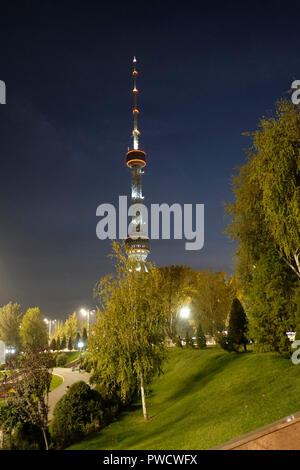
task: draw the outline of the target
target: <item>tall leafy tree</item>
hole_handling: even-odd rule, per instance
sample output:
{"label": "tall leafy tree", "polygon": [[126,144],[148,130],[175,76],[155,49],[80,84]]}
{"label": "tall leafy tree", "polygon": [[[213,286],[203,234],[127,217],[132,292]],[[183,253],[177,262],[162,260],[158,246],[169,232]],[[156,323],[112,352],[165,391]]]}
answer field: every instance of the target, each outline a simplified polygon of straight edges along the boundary
{"label": "tall leafy tree", "polygon": [[260,350],[265,351],[271,350],[276,351],[282,354],[288,354],[290,350],[290,345],[286,332],[293,330],[296,322],[296,307],[294,299],[295,287],[295,280],[291,280],[289,267],[281,260],[277,256],[277,252],[272,252],[261,256],[253,272],[252,280],[249,286],[249,335],[255,342]]}
{"label": "tall leafy tree", "polygon": [[166,298],[168,310],[168,315],[170,320],[166,332],[170,339],[174,340],[178,335],[178,324],[180,321],[179,315],[180,309],[186,301],[193,293],[195,289],[195,271],[192,271],[190,267],[177,265],[172,265],[159,268],[163,277],[163,282],[161,288],[163,294]]}
{"label": "tall leafy tree", "polygon": [[76,349],[80,348],[78,346],[79,341],[80,343],[81,337],[79,332],[77,332],[75,339],[74,348]]}
{"label": "tall leafy tree", "polygon": [[70,335],[68,342],[68,350],[72,350],[73,348],[73,344],[71,336]]}
{"label": "tall leafy tree", "polygon": [[193,300],[195,315],[195,322],[201,324],[205,333],[215,336],[218,332],[224,330],[226,321],[235,292],[233,287],[230,282],[227,281],[225,272],[215,272],[212,270],[202,270],[201,272],[197,272],[197,292],[193,295]]}
{"label": "tall leafy tree", "polygon": [[21,379],[14,384],[14,394],[7,401],[8,407],[14,411],[14,415],[22,422],[28,422],[40,428],[44,437],[46,451],[49,447],[47,435],[49,406],[48,403],[52,373],[52,358],[50,353],[40,352],[36,355],[36,348],[27,347],[22,356],[18,358],[18,361],[15,366],[20,372]]}
{"label": "tall leafy tree", "polygon": [[73,344],[75,341],[76,335],[78,331],[79,327],[79,323],[78,318],[76,312],[75,312],[67,318],[63,327],[63,334],[65,334],[67,341],[68,341],[70,337]]}
{"label": "tall leafy tree", "polygon": [[9,302],[8,304],[0,308],[0,339],[5,342],[8,346],[12,346],[18,350],[20,347],[20,327],[23,316],[23,313],[20,305],[16,303]]}
{"label": "tall leafy tree", "polygon": [[86,328],[83,328],[82,337],[81,339],[84,345],[85,350],[87,348],[88,338],[87,332]]}
{"label": "tall leafy tree", "polygon": [[260,121],[258,129],[253,134],[247,133],[253,138],[253,146],[247,150],[248,162],[240,168],[239,172],[233,179],[233,189],[235,197],[235,202],[227,205],[226,210],[231,219],[227,232],[235,240],[239,241],[237,252],[241,271],[246,277],[251,278],[252,269],[262,253],[271,248],[275,249],[277,253],[300,279],[300,116],[300,107],[292,104],[290,100],[280,100],[276,105],[276,115],[267,118],[263,117]]}
{"label": "tall leafy tree", "polygon": [[145,387],[151,380],[155,374],[161,372],[163,360],[166,354],[165,337],[165,330],[168,323],[167,306],[161,288],[163,279],[161,271],[153,267],[150,263],[146,264],[148,272],[141,272],[136,269],[136,264],[128,259],[122,247],[114,242],[113,247],[115,260],[116,274],[107,276],[100,281],[96,289],[100,307],[96,324],[92,329],[89,339],[89,353],[93,362],[97,363],[95,377],[104,389],[110,391],[119,390],[124,401],[136,386],[140,387],[144,419],[148,419],[148,414],[145,395]]}
{"label": "tall leafy tree", "polygon": [[41,310],[37,307],[33,308],[29,308],[23,318],[21,323],[20,330],[20,334],[23,346],[24,347],[33,349],[37,351],[41,351],[48,348],[48,329],[43,316],[40,311]]}

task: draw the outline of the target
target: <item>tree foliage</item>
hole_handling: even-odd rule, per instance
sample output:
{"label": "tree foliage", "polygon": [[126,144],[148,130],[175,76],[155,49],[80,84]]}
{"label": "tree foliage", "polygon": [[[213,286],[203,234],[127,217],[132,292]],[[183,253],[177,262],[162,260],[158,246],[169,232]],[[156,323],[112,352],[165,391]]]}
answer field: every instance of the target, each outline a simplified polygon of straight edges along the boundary
{"label": "tree foliage", "polygon": [[48,345],[48,329],[43,316],[40,311],[41,310],[37,307],[33,308],[29,308],[23,318],[21,323],[20,330],[20,334],[23,346],[27,348],[33,349],[37,351],[41,351],[47,349]]}
{"label": "tree foliage", "polygon": [[296,307],[294,299],[295,280],[291,280],[290,271],[287,265],[277,257],[277,252],[272,252],[261,256],[254,269],[251,283],[249,286],[249,315],[250,319],[249,328],[249,336],[256,342],[259,349],[264,351],[271,350],[284,354],[289,353],[290,347],[286,332],[294,329],[296,321],[295,315],[296,311]]}
{"label": "tree foliage", "polygon": [[246,346],[248,341],[246,335],[248,329],[247,324],[247,318],[243,307],[239,299],[235,298],[232,303],[229,320],[228,335],[229,342],[233,349],[238,350],[239,346],[243,345],[245,352],[246,350]]}
{"label": "tree foliage", "polygon": [[225,327],[226,320],[228,316],[230,308],[235,292],[231,282],[226,280],[226,272],[215,272],[212,270],[203,270],[197,273],[196,287],[197,291],[193,297],[193,302],[195,314],[195,324],[201,323],[202,326],[205,333],[215,336],[218,331],[222,331]]}
{"label": "tree foliage", "polygon": [[300,252],[300,106],[294,106],[289,100],[280,100],[276,106],[276,116],[262,118],[258,130],[250,135],[253,139],[253,146],[248,149],[248,162],[239,169],[239,173],[233,177],[233,189],[235,197],[235,202],[227,205],[226,210],[231,219],[227,232],[235,240],[239,240],[239,246],[237,252],[243,273],[251,276],[252,268],[263,252],[272,246],[300,279],[300,264],[299,260]]}
{"label": "tree foliage", "polygon": [[16,303],[9,302],[8,304],[0,308],[0,339],[5,342],[7,346],[11,346],[18,350],[19,350],[21,341],[19,332],[21,322],[23,317],[23,313],[20,305]]}
{"label": "tree foliage", "polygon": [[160,373],[166,350],[165,343],[165,332],[168,322],[166,301],[161,289],[163,278],[161,271],[153,267],[150,263],[146,264],[147,272],[137,271],[135,263],[127,258],[122,246],[113,243],[113,254],[115,261],[116,274],[103,277],[96,288],[96,293],[100,306],[98,310],[97,323],[92,328],[89,339],[89,355],[96,365],[96,371],[94,378],[104,390],[110,391],[119,390],[124,402],[139,383],[141,391],[144,416],[147,420],[147,414],[144,388],[151,380],[155,373]]}
{"label": "tree foliage", "polygon": [[33,349],[27,348],[23,355],[19,357],[15,366],[20,371],[20,380],[16,381],[14,385],[14,393],[7,401],[7,405],[13,410],[12,414],[18,417],[18,421],[31,424],[38,427],[42,432],[44,437],[46,450],[48,447],[47,431],[48,425],[48,413],[49,411],[48,400],[52,375],[52,370],[53,362],[51,354],[46,352],[41,352],[37,353],[35,347]]}
{"label": "tree foliage", "polygon": [[206,338],[203,331],[201,324],[202,323],[199,323],[196,332],[196,343],[198,348],[201,349],[205,349],[206,347]]}
{"label": "tree foliage", "polygon": [[92,390],[89,385],[82,381],[73,384],[64,396],[58,402],[55,407],[53,421],[51,424],[51,436],[57,449],[62,449],[71,444],[81,439],[90,432],[98,430],[103,420],[103,412],[104,406],[101,396],[96,390]]}
{"label": "tree foliage", "polygon": [[166,332],[170,339],[174,340],[178,335],[178,331],[180,320],[179,313],[181,308],[185,303],[188,298],[192,295],[195,290],[195,271],[192,271],[190,267],[177,265],[168,266],[159,268],[163,276],[163,280],[161,288],[161,292],[165,297],[167,303],[168,315],[170,322],[167,328]]}

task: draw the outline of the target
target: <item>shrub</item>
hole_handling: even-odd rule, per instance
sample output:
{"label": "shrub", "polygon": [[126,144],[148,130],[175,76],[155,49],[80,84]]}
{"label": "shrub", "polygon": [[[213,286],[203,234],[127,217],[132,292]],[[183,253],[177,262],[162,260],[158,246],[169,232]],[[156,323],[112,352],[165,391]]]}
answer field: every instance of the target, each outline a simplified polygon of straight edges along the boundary
{"label": "shrub", "polygon": [[219,333],[215,335],[215,337],[216,343],[223,349],[230,352],[234,350],[234,346],[232,343],[231,339],[226,334],[222,333]]}
{"label": "shrub", "polygon": [[43,435],[41,429],[34,425],[28,422],[24,423],[20,421],[15,427],[14,431],[11,435],[10,440],[10,450],[45,450],[45,444]]}
{"label": "shrub", "polygon": [[199,349],[205,349],[206,347],[206,338],[203,332],[201,324],[199,323],[196,334],[196,342]]}
{"label": "shrub", "polygon": [[58,354],[56,358],[56,366],[59,367],[64,367],[66,364],[68,359],[68,355],[64,353],[60,353],[62,354]]}
{"label": "shrub", "polygon": [[82,381],[79,381],[71,386],[67,392],[58,402],[54,410],[54,416],[50,427],[50,431],[55,448],[62,449],[81,439],[91,432],[97,431],[104,422],[103,415],[103,410],[104,406],[101,396],[96,390],[92,390],[89,385]]}

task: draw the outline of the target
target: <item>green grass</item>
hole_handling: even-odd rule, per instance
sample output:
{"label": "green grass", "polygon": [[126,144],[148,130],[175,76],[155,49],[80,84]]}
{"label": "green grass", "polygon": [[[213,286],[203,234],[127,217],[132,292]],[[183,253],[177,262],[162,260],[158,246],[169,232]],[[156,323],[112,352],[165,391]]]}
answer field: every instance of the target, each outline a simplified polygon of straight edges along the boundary
{"label": "green grass", "polygon": [[300,368],[292,364],[291,360],[282,358],[272,353],[250,353],[244,354],[226,353],[214,347],[205,351],[193,350],[181,350],[176,348],[170,351],[168,360],[165,365],[165,373],[154,380],[147,398],[150,422],[144,421],[139,400],[120,415],[118,420],[97,434],[69,448],[72,449],[107,449],[111,450],[140,449],[174,450],[183,449],[207,449],[233,438],[284,417],[300,409]]}
{"label": "green grass", "polygon": [[68,358],[66,364],[67,365],[71,362],[79,358],[80,354],[80,351],[71,351],[66,353],[68,356]]}
{"label": "green grass", "polygon": [[57,375],[53,374],[52,376],[52,380],[50,386],[50,391],[54,390],[56,388],[62,384],[63,382],[63,378]]}

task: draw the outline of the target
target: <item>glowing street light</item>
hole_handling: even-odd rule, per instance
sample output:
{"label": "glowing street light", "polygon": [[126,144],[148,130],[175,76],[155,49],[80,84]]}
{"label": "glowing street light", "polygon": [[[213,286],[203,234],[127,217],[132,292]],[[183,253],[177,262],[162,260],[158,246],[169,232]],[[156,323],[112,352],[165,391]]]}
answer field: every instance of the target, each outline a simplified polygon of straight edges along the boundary
{"label": "glowing street light", "polygon": [[180,317],[183,319],[188,319],[190,315],[190,308],[186,306],[187,307],[182,307],[180,311]]}
{"label": "glowing street light", "polygon": [[56,319],[53,319],[55,320],[45,318],[44,320],[47,325],[49,325],[49,329],[48,333],[49,337],[51,336],[52,324],[55,323],[56,323]]}
{"label": "glowing street light", "polygon": [[92,316],[95,312],[94,310],[84,309],[86,308],[81,308],[80,313],[85,317],[87,317],[87,333],[89,332],[90,316],[91,314]]}

